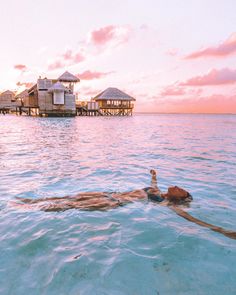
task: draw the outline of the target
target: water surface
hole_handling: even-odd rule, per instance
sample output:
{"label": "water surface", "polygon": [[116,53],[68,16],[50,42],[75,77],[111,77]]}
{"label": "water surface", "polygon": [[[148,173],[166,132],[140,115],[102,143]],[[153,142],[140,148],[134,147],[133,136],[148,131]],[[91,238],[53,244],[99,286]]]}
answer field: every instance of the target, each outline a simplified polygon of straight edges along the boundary
{"label": "water surface", "polygon": [[9,202],[17,197],[27,197],[34,198],[74,194],[81,191],[126,191],[144,187],[150,184],[149,169],[154,168],[159,170],[158,180],[160,188],[164,191],[171,185],[179,185],[190,191],[195,198],[187,212],[200,219],[236,231],[236,116],[230,115],[136,115],[126,118],[81,117],[73,118],[48,118],[18,117],[9,115],[0,117],[0,294],[27,294],[42,295],[65,294],[75,295],[106,294],[122,295],[211,294],[236,294],[236,241],[182,219],[169,209],[152,203],[139,202],[105,212],[90,212],[73,210],[57,213],[47,213],[39,211],[21,211],[9,206]]}

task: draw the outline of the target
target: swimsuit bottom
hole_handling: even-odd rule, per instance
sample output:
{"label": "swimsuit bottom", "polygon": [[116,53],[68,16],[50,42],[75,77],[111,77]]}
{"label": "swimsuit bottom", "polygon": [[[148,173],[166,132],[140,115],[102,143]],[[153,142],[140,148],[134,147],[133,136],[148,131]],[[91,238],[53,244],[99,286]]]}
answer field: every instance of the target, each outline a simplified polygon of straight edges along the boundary
{"label": "swimsuit bottom", "polygon": [[110,200],[114,202],[119,206],[123,206],[127,203],[125,202],[121,202],[120,200],[113,197],[112,194],[116,192],[108,192],[110,193],[106,193],[105,196],[106,197]]}

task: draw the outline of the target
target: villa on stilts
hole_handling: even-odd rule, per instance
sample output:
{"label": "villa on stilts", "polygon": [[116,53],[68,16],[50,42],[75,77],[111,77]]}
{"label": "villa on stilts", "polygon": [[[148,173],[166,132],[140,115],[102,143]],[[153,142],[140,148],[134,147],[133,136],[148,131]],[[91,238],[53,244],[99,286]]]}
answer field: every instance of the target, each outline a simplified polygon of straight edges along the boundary
{"label": "villa on stilts", "polygon": [[134,106],[135,98],[116,88],[110,87],[93,97],[89,101],[83,100],[77,101],[74,87],[80,80],[78,77],[66,71],[60,76],[57,79],[39,78],[36,83],[32,87],[21,92],[16,95],[10,91],[6,91],[0,95],[0,112],[2,107],[4,112],[14,112],[18,115],[23,115],[47,117],[64,117],[85,116],[132,116]]}
{"label": "villa on stilts", "polygon": [[93,98],[88,102],[83,102],[77,106],[77,115],[82,116],[131,116],[133,111],[135,98],[134,98],[120,90],[119,89],[110,87],[103,91]]}
{"label": "villa on stilts", "polygon": [[9,90],[6,90],[0,94],[0,114],[4,114],[13,113],[11,112],[15,111],[16,107],[19,103],[17,100],[14,92]]}
{"label": "villa on stilts", "polygon": [[22,101],[21,106],[17,108],[16,112],[20,115],[24,113],[28,115],[35,115],[51,117],[71,117],[76,115],[76,98],[74,92],[74,85],[81,80],[67,71],[57,79],[38,78],[37,83],[28,90],[21,93],[16,97]]}

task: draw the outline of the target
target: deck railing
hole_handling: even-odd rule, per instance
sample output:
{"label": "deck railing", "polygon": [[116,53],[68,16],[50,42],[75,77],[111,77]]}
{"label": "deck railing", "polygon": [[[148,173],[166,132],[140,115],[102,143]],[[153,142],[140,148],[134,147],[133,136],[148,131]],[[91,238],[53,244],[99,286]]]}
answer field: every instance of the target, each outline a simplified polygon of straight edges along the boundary
{"label": "deck railing", "polygon": [[111,104],[103,103],[98,106],[101,108],[106,108],[110,109],[108,108],[112,109],[113,108],[118,109],[118,108],[122,109],[133,108],[134,106],[134,104]]}

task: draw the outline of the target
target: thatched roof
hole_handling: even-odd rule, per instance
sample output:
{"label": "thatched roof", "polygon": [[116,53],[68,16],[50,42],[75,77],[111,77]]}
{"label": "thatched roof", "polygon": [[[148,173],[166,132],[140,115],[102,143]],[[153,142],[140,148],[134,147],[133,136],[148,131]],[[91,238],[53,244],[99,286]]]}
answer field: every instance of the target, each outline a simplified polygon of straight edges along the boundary
{"label": "thatched roof", "polygon": [[57,82],[51,86],[48,90],[48,92],[60,91],[64,91],[67,92],[68,90],[61,82]]}
{"label": "thatched roof", "polygon": [[135,101],[135,99],[129,95],[120,90],[116,88],[108,87],[110,88],[108,88],[96,96],[95,95],[94,100],[126,100]]}
{"label": "thatched roof", "polygon": [[65,82],[80,82],[80,79],[74,75],[70,73],[67,71],[63,73],[58,79],[58,81]]}

